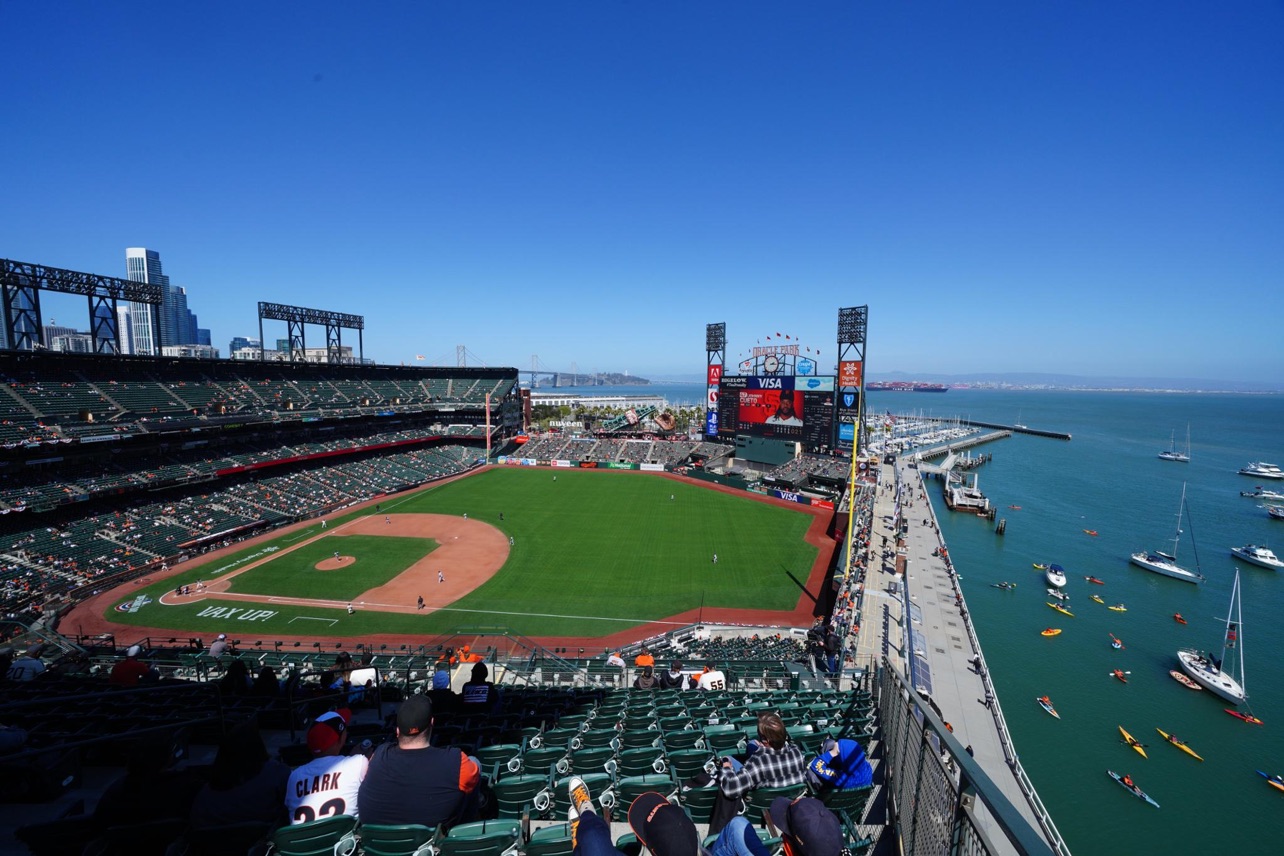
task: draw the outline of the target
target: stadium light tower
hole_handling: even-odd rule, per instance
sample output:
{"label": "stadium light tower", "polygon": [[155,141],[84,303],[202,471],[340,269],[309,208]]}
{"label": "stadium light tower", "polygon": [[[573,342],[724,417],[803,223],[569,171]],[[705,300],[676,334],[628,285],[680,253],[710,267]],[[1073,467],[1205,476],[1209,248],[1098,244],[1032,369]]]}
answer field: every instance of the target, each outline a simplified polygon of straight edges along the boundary
{"label": "stadium light tower", "polygon": [[838,376],[836,387],[834,430],[834,448],[850,448],[854,457],[859,453],[862,438],[864,401],[864,375],[865,347],[868,318],[868,305],[839,309],[837,335],[838,343]]}

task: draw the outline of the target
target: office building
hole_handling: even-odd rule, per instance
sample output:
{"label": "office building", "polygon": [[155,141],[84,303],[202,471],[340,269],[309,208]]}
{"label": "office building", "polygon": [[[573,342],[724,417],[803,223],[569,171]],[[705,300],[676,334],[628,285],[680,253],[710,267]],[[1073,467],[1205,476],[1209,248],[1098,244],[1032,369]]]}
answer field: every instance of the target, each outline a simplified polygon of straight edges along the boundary
{"label": "office building", "polygon": [[[150,304],[130,302],[127,304],[131,329],[131,348],[129,353],[147,355],[157,355],[156,338],[157,332],[154,327],[153,308]],[[127,248],[126,253],[128,280],[160,286],[164,293],[168,291],[169,279],[163,272],[159,253],[145,248]]]}

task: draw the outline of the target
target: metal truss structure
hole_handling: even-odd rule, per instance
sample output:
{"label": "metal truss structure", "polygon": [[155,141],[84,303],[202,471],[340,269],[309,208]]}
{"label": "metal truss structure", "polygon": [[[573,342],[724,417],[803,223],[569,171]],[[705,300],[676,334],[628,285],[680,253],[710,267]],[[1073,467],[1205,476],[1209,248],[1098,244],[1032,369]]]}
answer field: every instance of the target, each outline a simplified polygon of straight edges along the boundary
{"label": "metal truss structure", "polygon": [[87,298],[94,353],[120,354],[120,344],[116,310],[118,302],[125,301],[150,305],[157,354],[161,348],[159,314],[163,291],[159,285],[5,259],[0,259],[0,300],[3,306],[3,330],[8,348],[16,350],[35,350],[45,346],[40,342],[42,323],[39,296],[40,290],[83,295]]}
{"label": "metal truss structure", "polygon": [[343,362],[341,332],[342,328],[355,329],[358,333],[358,362],[364,362],[363,340],[364,316],[260,301],[258,306],[260,341],[260,359],[264,358],[263,320],[281,320],[287,322],[289,361],[294,362],[306,362],[305,324],[325,326],[327,364],[339,364]]}

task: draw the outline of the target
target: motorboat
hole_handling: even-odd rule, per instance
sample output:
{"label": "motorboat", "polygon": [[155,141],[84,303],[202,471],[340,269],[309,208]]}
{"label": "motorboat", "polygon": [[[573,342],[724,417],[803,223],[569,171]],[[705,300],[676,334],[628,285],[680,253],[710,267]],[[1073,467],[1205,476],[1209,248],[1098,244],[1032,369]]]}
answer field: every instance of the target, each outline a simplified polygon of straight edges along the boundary
{"label": "motorboat", "polygon": [[1240,474],[1260,478],[1284,480],[1284,472],[1277,465],[1264,462],[1251,462],[1237,472]]}
{"label": "motorboat", "polygon": [[1271,549],[1261,546],[1250,544],[1243,547],[1230,548],[1233,556],[1258,566],[1276,570],[1284,569],[1284,562],[1275,555]]}
{"label": "motorboat", "polygon": [[[1238,570],[1235,575],[1230,604],[1225,622],[1225,629],[1221,658],[1214,658],[1212,653],[1191,649],[1181,649],[1176,653],[1182,670],[1192,679],[1206,689],[1237,705],[1242,704],[1246,698],[1246,692],[1243,657],[1242,616],[1240,601],[1240,581]],[[1238,656],[1238,669],[1225,669],[1225,663],[1227,649]]]}
{"label": "motorboat", "polygon": [[1186,486],[1184,483],[1177,519],[1176,531],[1173,542],[1172,554],[1156,551],[1140,551],[1131,555],[1130,559],[1132,563],[1147,570],[1173,578],[1197,584],[1205,579],[1199,571],[1190,571],[1180,566],[1177,562],[1176,554],[1182,531],[1182,517],[1186,510]]}
{"label": "motorboat", "polygon": [[1284,502],[1284,493],[1270,490],[1259,486],[1253,491],[1241,491],[1241,496],[1263,500],[1269,502]]}
{"label": "motorboat", "polygon": [[1267,511],[1269,516],[1274,519],[1284,520],[1284,506],[1280,505],[1265,505],[1264,507]]}
{"label": "motorboat", "polygon": [[1059,564],[1051,564],[1045,572],[1046,579],[1049,585],[1055,588],[1059,589],[1065,586],[1067,581],[1064,569]]}

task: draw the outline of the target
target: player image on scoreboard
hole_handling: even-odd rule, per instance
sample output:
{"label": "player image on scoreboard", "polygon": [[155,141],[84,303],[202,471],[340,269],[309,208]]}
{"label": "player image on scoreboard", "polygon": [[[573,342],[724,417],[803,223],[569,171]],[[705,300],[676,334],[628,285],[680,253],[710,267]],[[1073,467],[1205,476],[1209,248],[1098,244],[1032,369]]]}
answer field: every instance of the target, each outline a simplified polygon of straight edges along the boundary
{"label": "player image on scoreboard", "polygon": [[800,437],[804,423],[802,417],[802,394],[794,390],[756,389],[739,391],[738,419],[741,431],[751,431],[767,436]]}

